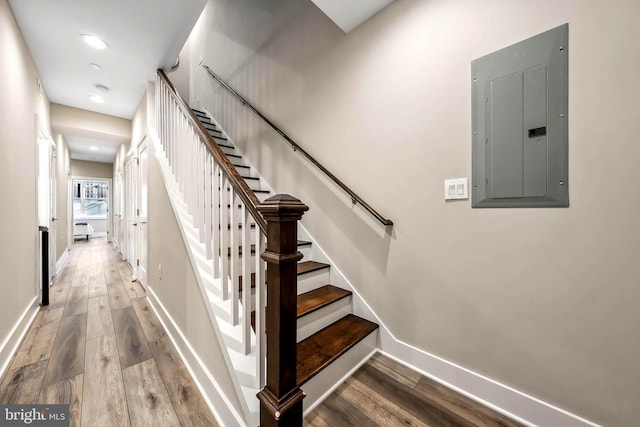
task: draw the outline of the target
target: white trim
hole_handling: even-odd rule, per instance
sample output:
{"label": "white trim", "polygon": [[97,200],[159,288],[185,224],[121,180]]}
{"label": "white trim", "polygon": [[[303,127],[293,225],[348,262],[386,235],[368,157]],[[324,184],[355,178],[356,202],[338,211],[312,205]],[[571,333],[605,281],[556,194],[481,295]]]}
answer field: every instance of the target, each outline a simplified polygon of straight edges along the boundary
{"label": "white trim", "polygon": [[387,356],[460,393],[528,426],[532,426],[599,427],[599,425],[499,382],[404,342],[397,338],[377,315],[331,259],[327,255],[303,226],[299,224],[304,239],[312,241],[312,254],[314,259],[331,264],[330,277],[332,284],[352,291],[353,310],[354,314],[377,323],[380,327],[379,344],[379,351]]}
{"label": "white trim", "polygon": [[4,340],[0,346],[0,377],[2,377],[7,369],[8,369],[13,356],[18,349],[29,328],[39,311],[38,297],[36,295],[14,326],[9,334]]}
{"label": "white trim", "polygon": [[57,261],[56,264],[56,275],[60,275],[59,274],[65,263],[69,255],[68,247],[67,249],[66,247],[63,253]]}
{"label": "white trim", "polygon": [[73,228],[76,218],[73,214],[73,180],[98,181],[108,181],[108,193],[107,206],[108,212],[105,218],[93,218],[85,216],[81,216],[76,219],[80,220],[85,217],[89,220],[93,219],[98,220],[107,220],[107,232],[93,233],[92,236],[107,236],[107,241],[111,241],[113,223],[112,200],[114,196],[113,189],[113,178],[93,177],[72,175],[71,177],[69,186],[70,190],[68,203],[70,207],[70,231],[72,240],[75,240],[75,235],[73,235]]}
{"label": "white trim", "polygon": [[166,309],[162,304],[152,288],[147,288],[148,293],[147,298],[152,308],[173,344],[208,406],[219,423],[224,426],[245,425],[242,416],[235,411],[232,405],[210,371],[198,355]]}

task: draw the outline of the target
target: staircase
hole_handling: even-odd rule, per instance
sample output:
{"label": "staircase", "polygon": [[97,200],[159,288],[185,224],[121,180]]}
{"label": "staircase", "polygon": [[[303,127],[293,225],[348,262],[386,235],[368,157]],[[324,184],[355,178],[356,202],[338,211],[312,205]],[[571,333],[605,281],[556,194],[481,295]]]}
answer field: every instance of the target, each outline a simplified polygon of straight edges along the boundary
{"label": "staircase", "polygon": [[[297,312],[297,382],[300,387],[312,379],[367,337],[376,338],[371,334],[379,328],[376,324],[352,314],[351,299],[352,291],[339,288],[330,284],[330,264],[309,260],[312,244],[309,240],[298,240],[298,250],[302,252],[304,257],[297,265],[298,285]],[[242,154],[228,138],[224,132],[206,112],[191,108],[194,114],[207,130],[258,198],[263,201],[272,194],[263,181]],[[305,407],[315,402],[314,396],[307,392]],[[255,275],[251,274],[252,289],[255,289]],[[252,245],[251,256],[255,258],[255,245]],[[348,368],[345,374],[353,367],[349,363],[341,372]],[[365,349],[366,354],[370,353],[371,345]],[[327,378],[322,383],[330,382],[333,378]],[[238,248],[238,254],[242,256],[242,248]],[[241,275],[240,286],[242,290],[243,279]],[[255,329],[255,320],[251,324]]]}
{"label": "staircase", "polygon": [[[265,386],[269,354],[264,357],[269,330],[265,326],[266,307],[265,264],[258,255],[264,253],[266,229],[262,217],[253,213],[251,203],[258,205],[273,195],[268,185],[207,112],[193,109],[189,112],[179,110],[182,101],[168,85],[159,78],[157,84],[159,145],[155,148],[162,153],[158,157],[170,197],[176,198],[174,209],[187,232],[186,245],[195,261],[194,269],[204,285],[204,295],[209,303],[253,420],[257,424],[260,406],[255,394]],[[352,291],[331,284],[332,270],[303,227],[298,227],[297,249],[304,256],[297,264],[296,383],[307,394],[303,402],[305,410],[310,410],[342,380],[367,359],[376,350],[378,325],[353,314]],[[178,128],[185,125],[188,132],[190,118],[198,121],[194,134],[206,130],[208,136],[204,142],[186,138],[193,146],[178,146],[185,138],[175,136],[184,131]],[[162,115],[163,101],[169,105],[168,112],[180,113],[175,126],[170,118]],[[244,183],[233,182],[235,172]],[[234,170],[227,173],[224,164],[231,165]],[[253,194],[243,195],[242,188],[246,188]],[[196,194],[190,189],[195,184]],[[215,209],[202,209],[208,205]]]}

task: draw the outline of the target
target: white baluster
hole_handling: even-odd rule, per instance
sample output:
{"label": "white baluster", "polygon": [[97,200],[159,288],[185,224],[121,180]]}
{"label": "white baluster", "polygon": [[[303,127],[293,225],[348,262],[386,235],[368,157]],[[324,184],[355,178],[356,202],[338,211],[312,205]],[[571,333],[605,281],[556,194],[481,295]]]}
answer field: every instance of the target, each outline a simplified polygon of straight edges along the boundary
{"label": "white baluster", "polygon": [[221,232],[220,263],[222,268],[221,275],[222,293],[224,301],[225,300],[229,299],[229,264],[227,256],[227,251],[230,246],[230,232],[231,230],[227,208],[229,201],[229,194],[226,190],[228,183],[227,178],[222,174],[218,190],[220,194],[220,212]]}
{"label": "white baluster", "polygon": [[[229,185],[229,191],[230,195],[229,199],[230,203],[227,207],[230,213],[231,233],[230,256],[229,261],[231,265],[231,273],[232,299],[231,303],[232,311],[232,324],[237,325],[239,321],[239,313],[240,287],[239,285],[241,272],[238,252],[240,244],[238,223],[240,223],[243,229],[248,225],[243,222],[245,218],[238,218],[237,201],[236,203],[235,191],[233,187]],[[242,283],[243,292],[251,292],[250,276],[243,276]],[[223,248],[224,253],[227,254],[227,249]]]}
{"label": "white baluster", "polygon": [[199,222],[201,201],[200,203],[200,192],[198,191],[199,181],[199,160],[204,147],[199,140],[195,142],[196,148],[194,153],[193,176],[193,204],[194,208],[193,213],[194,224],[196,227]]}
{"label": "white baluster", "polygon": [[256,311],[255,318],[256,344],[255,350],[256,354],[256,365],[257,381],[256,388],[261,388],[265,386],[266,382],[266,335],[265,330],[266,322],[265,311],[267,299],[266,298],[266,281],[265,283],[266,269],[265,262],[262,260],[261,256],[265,249],[266,237],[257,227],[256,230],[255,280],[256,285],[255,292],[255,307]]}
{"label": "white baluster", "polygon": [[191,127],[190,126],[186,138],[186,143],[184,148],[185,152],[185,168],[184,200],[187,207],[187,212],[191,215],[193,215],[193,205],[192,201],[193,183],[193,152],[197,143],[197,139],[195,136]]}
{"label": "white baluster", "polygon": [[220,189],[221,185],[221,173],[219,165],[214,160],[214,169],[212,186],[213,198],[213,209],[212,242],[213,246],[212,248],[214,264],[213,263],[214,271],[214,277],[220,277],[220,262],[222,253],[220,249],[220,243],[222,228],[220,219],[221,205]]}
{"label": "white baluster", "polygon": [[208,208],[206,205],[206,192],[205,188],[206,176],[206,160],[209,153],[206,147],[202,144],[202,154],[199,161],[198,186],[200,205],[200,209],[199,220],[197,224],[199,234],[200,242],[205,244],[205,238],[206,234],[205,229],[205,222],[206,212]]}
{"label": "white baluster", "polygon": [[211,240],[212,228],[212,216],[213,212],[212,197],[212,187],[211,189],[213,172],[213,160],[211,154],[207,152],[205,164],[205,177],[204,175],[205,184],[205,243],[207,259],[212,259],[212,244]]}
{"label": "white baluster", "polygon": [[[242,256],[241,261],[243,278],[251,278],[251,237],[249,224],[252,218],[245,204],[243,202],[241,211],[243,227],[241,231],[242,237]],[[251,339],[252,333],[251,320],[252,296],[251,287],[243,284],[242,301],[242,342],[244,354],[249,354],[251,351]],[[250,283],[249,279],[246,283]]]}

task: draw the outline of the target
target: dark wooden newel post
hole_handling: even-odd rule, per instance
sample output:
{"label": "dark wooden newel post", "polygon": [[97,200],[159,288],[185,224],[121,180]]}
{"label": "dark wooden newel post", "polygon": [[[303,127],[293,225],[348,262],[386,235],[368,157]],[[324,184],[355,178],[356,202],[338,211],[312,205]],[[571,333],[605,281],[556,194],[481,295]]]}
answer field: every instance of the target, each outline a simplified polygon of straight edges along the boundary
{"label": "dark wooden newel post", "polygon": [[256,207],[267,223],[267,245],[262,257],[267,263],[266,281],[267,285],[267,303],[266,318],[267,346],[266,350],[267,358],[266,386],[257,394],[261,403],[260,422],[261,427],[301,427],[303,420],[303,408],[302,401],[305,395],[297,385],[296,372],[297,277],[297,263],[303,256],[297,249],[297,222],[309,208],[300,201],[288,195],[275,195]]}

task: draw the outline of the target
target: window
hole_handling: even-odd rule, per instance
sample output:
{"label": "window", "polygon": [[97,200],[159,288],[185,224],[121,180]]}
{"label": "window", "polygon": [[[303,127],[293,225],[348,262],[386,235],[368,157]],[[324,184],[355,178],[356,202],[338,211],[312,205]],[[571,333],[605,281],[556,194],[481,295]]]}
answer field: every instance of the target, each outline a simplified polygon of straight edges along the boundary
{"label": "window", "polygon": [[101,181],[73,180],[73,210],[74,218],[82,218],[107,219],[108,207],[108,182]]}

